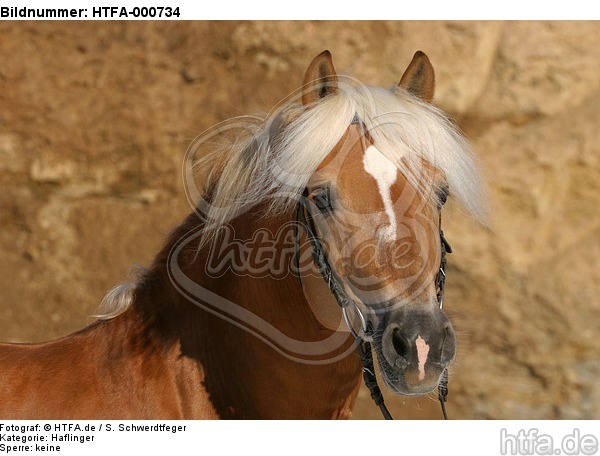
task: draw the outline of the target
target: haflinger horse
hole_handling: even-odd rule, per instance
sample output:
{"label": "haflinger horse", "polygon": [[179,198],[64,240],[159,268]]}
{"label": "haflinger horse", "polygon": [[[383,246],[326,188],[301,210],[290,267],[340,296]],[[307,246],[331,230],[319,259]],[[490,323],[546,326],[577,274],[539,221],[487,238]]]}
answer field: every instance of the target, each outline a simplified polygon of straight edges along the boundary
{"label": "haflinger horse", "polygon": [[[374,380],[372,345],[384,383],[398,395],[420,395],[435,391],[455,356],[456,340],[452,325],[442,310],[445,254],[449,249],[441,230],[441,209],[450,194],[478,218],[486,210],[475,157],[464,138],[441,110],[431,104],[434,90],[434,71],[425,53],[417,52],[397,85],[390,89],[370,87],[336,74],[330,52],[324,51],[309,64],[302,89],[263,118],[236,119],[234,141],[198,141],[187,155],[199,189],[194,196],[194,210],[173,233],[150,267],[140,271],[131,282],[119,285],[105,296],[98,321],[63,339],[39,344],[4,344],[0,346],[0,419],[257,419],[324,419],[349,417],[359,390],[363,368]],[[268,252],[286,257],[287,274],[277,274],[259,267],[274,263]],[[232,248],[243,241],[246,263],[251,255],[253,263],[241,272]],[[214,145],[210,152],[198,157],[199,143]],[[234,242],[223,246],[222,241],[233,233]],[[214,271],[215,254],[223,267]],[[260,240],[275,232],[269,243]]]}

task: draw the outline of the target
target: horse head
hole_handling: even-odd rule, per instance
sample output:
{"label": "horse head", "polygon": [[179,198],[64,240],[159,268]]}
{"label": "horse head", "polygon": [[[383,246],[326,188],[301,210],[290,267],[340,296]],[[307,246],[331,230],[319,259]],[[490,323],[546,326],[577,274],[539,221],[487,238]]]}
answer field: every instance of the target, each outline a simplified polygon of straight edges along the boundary
{"label": "horse head", "polygon": [[[405,395],[424,394],[436,388],[443,373],[455,357],[456,339],[452,325],[441,309],[440,274],[446,274],[440,267],[447,245],[441,231],[441,210],[454,185],[464,187],[469,168],[470,162],[448,163],[466,147],[442,113],[430,104],[434,89],[434,71],[426,55],[418,51],[397,85],[390,90],[378,89],[361,86],[350,89],[338,78],[329,51],[315,57],[306,72],[301,100],[307,112],[336,106],[335,97],[350,97],[355,112],[349,114],[346,103],[340,115],[348,125],[338,142],[318,165],[306,184],[304,204],[314,231],[311,235],[319,239],[331,270],[328,281],[334,280],[354,304],[360,335],[374,344],[385,382],[395,392]],[[315,296],[314,281],[307,281],[306,296]]]}

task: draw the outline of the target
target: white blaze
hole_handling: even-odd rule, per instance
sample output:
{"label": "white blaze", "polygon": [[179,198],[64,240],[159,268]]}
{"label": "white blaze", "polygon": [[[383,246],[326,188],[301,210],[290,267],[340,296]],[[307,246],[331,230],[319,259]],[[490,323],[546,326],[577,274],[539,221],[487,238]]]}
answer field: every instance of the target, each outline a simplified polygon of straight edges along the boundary
{"label": "white blaze", "polygon": [[423,380],[425,377],[425,366],[430,348],[423,338],[419,335],[415,342],[417,351],[418,363],[419,376],[419,380]]}
{"label": "white blaze", "polygon": [[397,167],[375,147],[371,145],[364,152],[363,162],[366,172],[373,176],[377,183],[380,194],[384,205],[385,211],[389,219],[389,223],[382,229],[378,233],[381,238],[388,241],[396,239],[397,223],[391,199],[391,187],[397,179]]}

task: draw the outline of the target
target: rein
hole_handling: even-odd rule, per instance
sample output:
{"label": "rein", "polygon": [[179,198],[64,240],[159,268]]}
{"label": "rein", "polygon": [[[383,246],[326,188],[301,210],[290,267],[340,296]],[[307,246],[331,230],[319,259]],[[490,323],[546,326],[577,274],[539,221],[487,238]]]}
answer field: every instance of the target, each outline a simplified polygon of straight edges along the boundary
{"label": "rein", "polygon": [[[300,224],[304,227],[312,248],[312,257],[321,274],[342,310],[343,317],[355,341],[362,365],[363,379],[375,404],[379,407],[385,419],[389,420],[393,419],[384,402],[384,398],[377,381],[375,371],[371,343],[364,339],[371,336],[373,332],[370,322],[367,323],[355,301],[349,297],[331,267],[322,243],[317,234],[316,228],[308,202],[308,190],[305,189],[299,200],[296,211],[296,222],[294,226],[294,254],[296,270],[301,289],[303,287],[299,263],[299,244],[298,237]],[[439,271],[435,279],[437,299],[441,310],[443,305],[445,284],[446,254],[452,252],[451,247],[445,238],[441,226],[441,210],[440,213],[440,221],[441,257]],[[445,405],[448,393],[448,372],[446,368],[442,374],[438,387],[438,399],[441,405],[444,420],[448,419]],[[361,322],[361,329],[356,332],[347,313],[349,307],[353,307]]]}

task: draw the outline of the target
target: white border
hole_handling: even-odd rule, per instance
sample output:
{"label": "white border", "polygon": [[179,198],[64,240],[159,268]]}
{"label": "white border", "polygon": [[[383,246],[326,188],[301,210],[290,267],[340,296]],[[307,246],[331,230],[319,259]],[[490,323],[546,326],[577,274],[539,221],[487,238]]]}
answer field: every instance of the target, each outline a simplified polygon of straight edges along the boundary
{"label": "white border", "polygon": [[[254,0],[234,0],[224,1],[212,0],[204,2],[188,0],[123,0],[108,2],[104,0],[86,0],[78,1],[68,0],[19,2],[3,1],[1,6],[11,7],[44,8],[86,8],[91,12],[92,7],[124,7],[128,9],[147,6],[179,7],[180,16],[171,18],[178,20],[229,20],[233,19],[256,20],[457,20],[514,20],[518,19],[535,20],[600,20],[600,8],[594,7],[595,3],[588,0],[529,2],[521,0],[504,0],[500,2],[489,2],[465,0],[430,0],[424,1],[370,0],[337,2],[318,0],[304,0],[297,2]],[[131,20],[136,18],[121,18],[117,16],[110,20]],[[92,17],[90,12],[86,20],[101,19]]]}
{"label": "white border", "polygon": [[[562,446],[566,438],[572,445],[574,435],[599,440],[600,436],[598,421],[348,421],[236,421],[232,422],[214,421],[0,421],[4,425],[40,425],[39,435],[62,434],[93,436],[93,441],[84,443],[75,442],[59,443],[61,455],[105,456],[110,453],[123,454],[130,451],[147,456],[171,454],[218,455],[252,454],[285,456],[330,455],[381,455],[390,454],[431,456],[457,455],[468,456],[525,454],[534,455],[543,453],[525,442],[527,436],[548,437],[553,441],[553,454],[569,454]],[[185,431],[176,433],[152,431],[142,432],[118,431],[119,424],[140,426],[161,424],[186,427]],[[95,426],[95,431],[54,430],[56,426]],[[599,454],[596,444],[596,452],[578,452],[570,454]],[[510,442],[502,444],[502,438],[508,434]],[[35,435],[37,432],[26,432],[19,435]],[[48,426],[49,432],[43,432],[43,426]],[[107,423],[113,428],[107,432]],[[16,442],[1,442],[12,445]]]}

